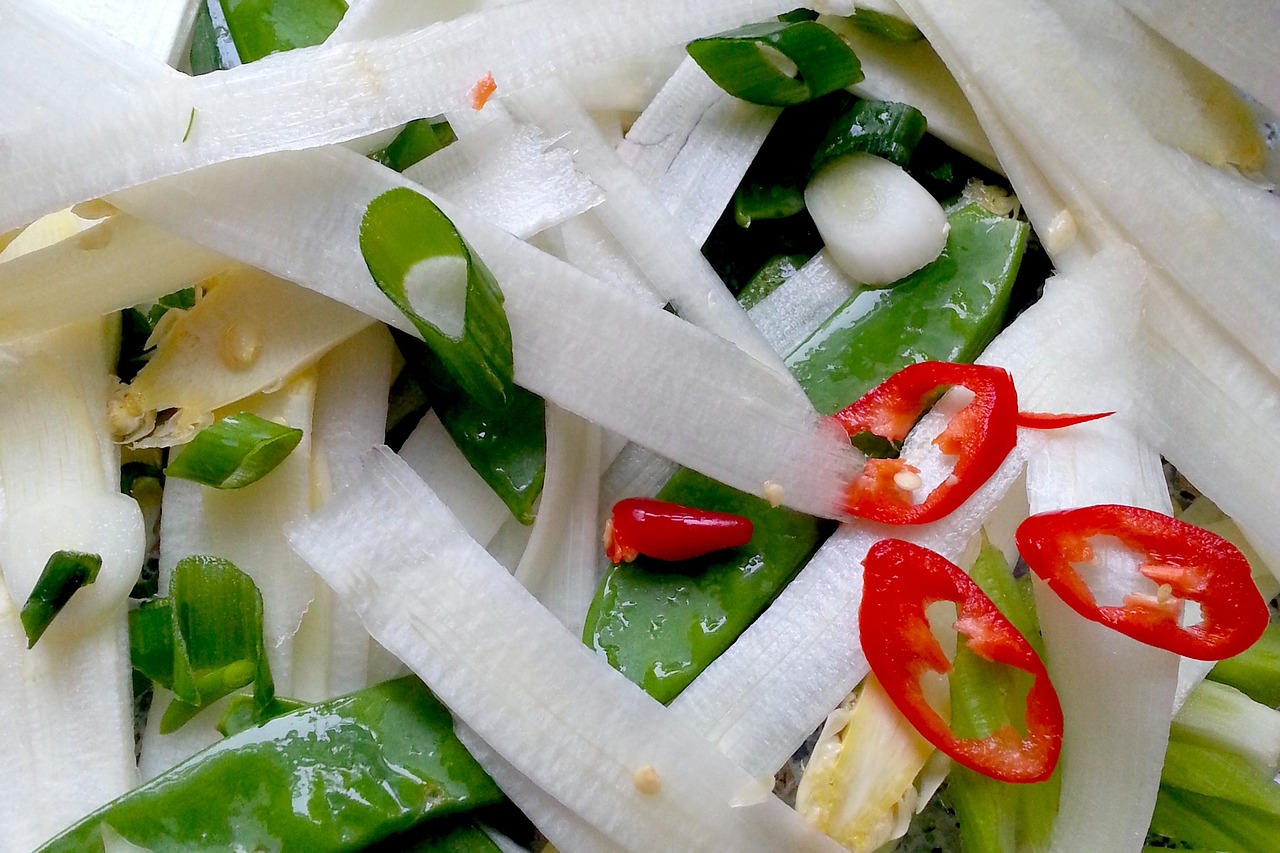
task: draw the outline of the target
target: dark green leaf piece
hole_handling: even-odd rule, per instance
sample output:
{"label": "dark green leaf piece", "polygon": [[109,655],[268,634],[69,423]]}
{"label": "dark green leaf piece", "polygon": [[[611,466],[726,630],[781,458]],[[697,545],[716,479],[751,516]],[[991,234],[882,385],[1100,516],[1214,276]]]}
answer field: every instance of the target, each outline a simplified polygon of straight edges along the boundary
{"label": "dark green leaf piece", "polygon": [[[739,98],[762,105],[784,106],[802,103],[854,84],[864,79],[860,64],[851,48],[830,29],[815,21],[799,21],[756,24],[691,42],[686,50],[719,87]],[[796,66],[795,77],[783,70],[776,60],[778,54]]]}
{"label": "dark green leaf piece", "polygon": [[785,508],[773,508],[765,501],[730,488],[687,469],[680,469],[657,495],[662,500],[743,516],[752,521],[755,534],[748,545],[681,562],[660,561],[641,556],[635,562],[610,568],[587,616],[584,642],[605,656],[609,663],[660,701],[669,702],[736,639],[796,573],[821,541],[821,524],[813,518]]}
{"label": "dark green leaf piece", "polygon": [[304,851],[322,853],[357,850],[429,820],[500,802],[502,793],[455,736],[450,714],[419,680],[404,678],[289,713],[226,739],[114,801],[40,848],[37,853],[99,853],[104,851],[103,830],[107,827],[128,842],[156,853],[197,853],[236,850]]}
{"label": "dark green leaf piece", "polygon": [[1027,224],[989,214],[974,204],[950,214],[951,231],[941,257],[887,289],[864,291],[854,295],[786,360],[819,412],[834,414],[905,366],[918,361],[930,360],[967,362],[976,357],[1000,328],[1027,240]]}
{"label": "dark green leaf piece", "polygon": [[28,642],[28,648],[32,648],[51,623],[78,590],[95,582],[103,560],[96,554],[65,550],[60,550],[50,556],[20,613],[20,617]]}
{"label": "dark green leaf piece", "polygon": [[[406,315],[458,386],[479,401],[494,407],[504,402],[513,388],[513,361],[510,329],[498,283],[447,218],[428,198],[407,188],[395,188],[373,199],[363,216],[359,238],[361,250],[372,277],[383,292]],[[421,315],[415,303],[435,302],[431,318]],[[463,300],[454,299],[450,287],[461,283],[465,288]],[[465,273],[465,283],[449,280]]]}
{"label": "dark green leaf piece", "polygon": [[867,153],[881,157],[903,167],[908,165],[916,148],[926,131],[927,122],[924,115],[912,106],[892,101],[860,100],[852,108],[833,123],[812,161],[811,172],[815,172],[833,160],[854,153]]}
{"label": "dark green leaf piece", "polygon": [[396,338],[406,361],[406,368],[425,389],[432,407],[456,445],[472,466],[522,524],[531,524],[535,518],[534,506],[544,484],[546,461],[545,403],[540,397],[514,384],[505,402],[493,404],[475,398],[463,392],[423,342],[397,332]]}
{"label": "dark green leaf piece", "polygon": [[297,447],[303,436],[302,430],[281,425],[246,412],[228,416],[199,432],[164,472],[167,477],[191,480],[217,489],[238,489],[256,482],[276,468]]}
{"label": "dark green leaf piece", "polygon": [[387,147],[368,155],[373,159],[398,172],[402,172],[434,153],[451,144],[456,138],[449,124],[444,120],[434,122],[427,119],[416,119],[406,124],[396,137]]}

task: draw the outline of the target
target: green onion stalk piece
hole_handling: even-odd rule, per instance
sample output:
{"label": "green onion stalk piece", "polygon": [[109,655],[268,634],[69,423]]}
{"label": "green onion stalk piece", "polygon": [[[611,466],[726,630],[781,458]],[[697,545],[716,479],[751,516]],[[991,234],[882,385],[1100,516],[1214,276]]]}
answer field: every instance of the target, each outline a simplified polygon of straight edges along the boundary
{"label": "green onion stalk piece", "polygon": [[923,39],[921,31],[911,22],[868,8],[857,8],[849,19],[857,27],[873,35],[901,44],[911,43]]}
{"label": "green onion stalk piece", "polygon": [[199,432],[177,457],[164,469],[165,476],[194,481],[217,489],[238,489],[256,482],[276,468],[299,444],[303,436],[302,430],[281,425],[246,412],[228,416]]}
{"label": "green onion stalk piece", "polygon": [[181,560],[173,571],[169,597],[148,601],[129,614],[132,666],[156,683],[173,691],[175,697],[161,719],[161,733],[174,732],[212,702],[252,684],[256,719],[265,718],[273,705],[274,687],[263,640],[263,612],[261,595],[252,579],[228,561],[216,557],[194,556]]}
{"label": "green onion stalk piece", "polygon": [[505,402],[513,387],[513,361],[510,329],[499,286],[450,221],[428,198],[407,188],[395,188],[375,198],[364,212],[359,235],[360,248],[370,272],[381,291],[406,315],[459,388],[486,405],[497,406]]}
{"label": "green onion stalk piece", "polygon": [[65,550],[60,550],[51,555],[19,614],[28,642],[28,648],[33,647],[54,619],[77,591],[95,581],[102,564],[101,555]]}
{"label": "green onion stalk piece", "polygon": [[448,123],[442,120],[433,122],[427,119],[417,119],[407,123],[388,146],[370,154],[370,158],[398,172],[402,172],[434,153],[444,148],[456,140],[456,136]]}
{"label": "green onion stalk piece", "polygon": [[345,0],[207,0],[198,7],[189,57],[192,73],[197,75],[255,61],[270,54],[319,44],[325,41],[341,21],[347,9]]}
{"label": "green onion stalk piece", "polygon": [[[991,778],[956,764],[949,775],[948,796],[957,816],[965,853],[1012,853],[1017,849],[1036,848],[1046,843],[1058,806],[1061,773],[1057,770],[1048,781],[1031,785],[1014,785]],[[1013,669],[985,660],[961,643],[957,648],[950,677],[951,727],[960,738],[986,738],[1006,724],[1025,725],[1022,718],[1030,679]],[[972,570],[971,577],[1039,653],[1043,654],[1030,577],[1016,578],[999,550],[986,541]]]}
{"label": "green onion stalk piece", "polygon": [[39,848],[38,853],[106,853],[106,835],[156,853],[195,853],[199,851],[278,850],[326,853],[356,850],[429,821],[499,802],[503,794],[456,738],[449,713],[420,681],[409,676],[284,715],[225,739],[109,804]]}
{"label": "green onion stalk piece", "polygon": [[[659,701],[669,701],[721,654],[777,595],[821,541],[827,529],[815,520],[765,503],[688,470],[680,470],[659,493],[661,499],[747,516],[757,526],[754,538],[747,546],[690,561],[662,563],[644,558],[609,568],[594,598],[584,628],[584,642]],[[906,364],[919,359],[972,360],[986,345],[1000,326],[1026,241],[1027,225],[967,208],[952,214],[951,241],[944,256],[891,290],[874,292],[870,306],[842,307],[788,361],[795,376],[820,411],[835,412]]]}
{"label": "green onion stalk piece", "polygon": [[[860,63],[850,47],[830,29],[815,21],[798,21],[755,24],[691,42],[687,48],[689,54],[716,84],[735,97],[761,105],[784,106],[802,103],[854,84],[864,79]],[[795,72],[790,74],[784,65],[794,65]]]}
{"label": "green onion stalk piece", "polygon": [[473,468],[498,496],[521,524],[530,525],[535,517],[534,507],[543,487],[546,468],[545,402],[540,397],[514,384],[505,401],[495,404],[468,395],[457,385],[432,352],[421,340],[396,332],[395,337],[406,362],[406,370],[425,390],[431,406],[455,444]]}
{"label": "green onion stalk piece", "polygon": [[1237,656],[1218,662],[1207,676],[1211,680],[1234,687],[1247,695],[1255,701],[1273,708],[1280,707],[1280,625],[1273,623],[1266,630],[1261,638],[1249,649]]}
{"label": "green onion stalk piece", "polygon": [[909,163],[916,147],[925,134],[927,123],[923,113],[911,106],[893,101],[861,100],[834,122],[811,162],[811,172],[816,172],[831,160],[853,153],[869,153],[883,158],[905,168]]}

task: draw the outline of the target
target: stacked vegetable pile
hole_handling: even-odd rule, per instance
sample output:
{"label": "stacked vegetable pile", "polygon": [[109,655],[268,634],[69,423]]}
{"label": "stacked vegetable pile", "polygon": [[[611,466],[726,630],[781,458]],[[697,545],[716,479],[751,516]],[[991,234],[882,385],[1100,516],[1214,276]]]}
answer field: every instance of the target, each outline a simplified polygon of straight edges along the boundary
{"label": "stacked vegetable pile", "polygon": [[1266,605],[1280,590],[1280,484],[1263,461],[1280,455],[1280,204],[1260,116],[1280,111],[1274,3],[1191,0],[822,0],[803,10],[775,0],[486,0],[449,4],[327,0],[0,0],[0,73],[10,97],[0,143],[0,573],[0,850],[730,850],[1136,851],[1149,847],[1262,852],[1280,832],[1280,639]]}

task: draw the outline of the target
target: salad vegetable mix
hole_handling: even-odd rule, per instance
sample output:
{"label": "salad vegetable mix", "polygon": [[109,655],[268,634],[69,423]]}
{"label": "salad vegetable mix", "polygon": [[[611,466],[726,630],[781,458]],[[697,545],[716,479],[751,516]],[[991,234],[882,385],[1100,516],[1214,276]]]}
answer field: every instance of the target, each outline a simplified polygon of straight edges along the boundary
{"label": "salad vegetable mix", "polygon": [[1273,0],[966,0],[702,0],[117,0],[0,0],[0,73],[9,102],[0,130],[0,834],[0,853],[40,851],[831,851],[1123,853],[1168,849],[1263,853],[1280,839],[1279,481],[1267,460],[1280,458],[1280,153],[1280,60],[1262,35],[1280,24]]}

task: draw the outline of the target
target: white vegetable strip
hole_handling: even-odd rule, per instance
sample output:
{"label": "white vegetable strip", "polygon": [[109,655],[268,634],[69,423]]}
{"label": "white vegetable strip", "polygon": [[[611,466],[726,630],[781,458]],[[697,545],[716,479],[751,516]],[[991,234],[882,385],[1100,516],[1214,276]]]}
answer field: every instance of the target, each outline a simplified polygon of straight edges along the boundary
{"label": "white vegetable strip", "polygon": [[685,59],[666,85],[636,121],[617,150],[645,185],[655,185],[658,198],[696,245],[704,243],[780,113],[777,108],[754,105],[728,95],[715,84],[690,57]]}
{"label": "white vegetable strip", "polygon": [[148,302],[209,277],[233,262],[201,246],[122,214],[103,219],[78,235],[0,265],[0,338],[12,338],[79,320],[94,318],[137,304]]}
{"label": "white vegetable strip", "polygon": [[1280,59],[1276,56],[1274,36],[1280,29],[1280,9],[1270,0],[1233,0],[1229,3],[1193,0],[1117,0],[1127,9],[1151,27],[1274,111],[1280,112]]}
{"label": "white vegetable strip", "polygon": [[662,304],[662,299],[653,291],[652,286],[599,219],[593,210],[562,224],[559,229],[561,245],[555,254],[586,274],[648,302]]}
{"label": "white vegetable strip", "polygon": [[854,294],[856,287],[832,262],[824,249],[815,255],[789,279],[748,311],[750,317],[778,353],[791,354],[838,308]]}
{"label": "white vegetable strip", "polygon": [[991,169],[1001,171],[1000,163],[973,111],[954,78],[926,40],[902,44],[871,34],[842,18],[823,18],[822,22],[846,39],[859,58],[866,79],[850,88],[859,96],[906,103],[916,107],[926,116],[929,131],[952,147]]}
{"label": "white vegetable strip", "polygon": [[[1140,851],[1149,825],[1171,718],[1178,673],[1178,656],[1141,644],[1105,627],[1081,618],[1041,584],[1037,584],[1037,608],[1046,648],[1046,662],[1064,710],[1061,803],[1050,846],[1051,851]],[[1167,511],[1171,509],[1159,457],[1118,422],[1109,419],[1034,437],[1028,463],[1028,493],[1032,513],[1100,503],[1120,503]],[[1114,565],[1100,548],[1101,560],[1114,572]]]}
{"label": "white vegetable strip", "polygon": [[[1204,312],[1232,331],[1271,371],[1280,372],[1280,339],[1272,331],[1280,325],[1280,306],[1267,293],[1273,270],[1280,266],[1280,200],[1246,181],[1233,180],[1202,163],[1155,141],[1132,113],[1110,92],[1095,82],[1087,63],[1082,65],[1071,33],[1044,5],[998,0],[976,0],[961,7],[928,0],[909,0],[904,5],[953,67],[962,69],[966,84],[983,90],[996,108],[1020,117],[1013,129],[1027,149],[1046,153],[1054,172],[1045,172],[1071,206],[1098,207],[1117,230],[1141,250],[1148,260],[1163,267]],[[1143,193],[1127,192],[1133,174],[1144,174]],[[1107,126],[1107,134],[1093,132],[1092,127]]]}
{"label": "white vegetable strip", "polygon": [[766,342],[685,231],[668,215],[653,192],[625,165],[598,132],[585,111],[561,85],[549,84],[533,88],[514,99],[516,108],[556,138],[571,152],[575,163],[606,192],[605,201],[594,211],[657,289],[682,317],[729,340],[741,349],[790,378],[776,353]]}
{"label": "white vegetable strip", "polygon": [[[321,505],[358,476],[361,454],[385,439],[389,395],[396,351],[389,333],[380,325],[372,325],[328,353],[317,365],[317,385],[311,436],[311,505]],[[368,686],[367,669],[371,641],[353,610],[333,597],[332,592],[319,578],[313,578],[314,596],[295,638],[293,671],[296,695],[330,698]],[[304,688],[307,678],[314,680]]]}
{"label": "white vegetable strip", "polygon": [[[690,38],[758,20],[787,10],[784,0],[719,0],[690,4],[682,0],[654,0],[641,4],[611,0],[532,0],[378,41],[325,45],[275,55],[219,74],[184,79],[175,73],[136,88],[128,110],[83,96],[73,75],[61,94],[77,108],[3,129],[0,138],[0,174],[6,174],[7,201],[0,209],[0,233],[60,206],[224,160],[277,150],[345,141],[419,117],[464,107],[475,82],[489,73],[510,91],[525,87],[556,67],[596,62],[685,42]],[[76,29],[28,3],[0,2],[0,56],[16,47],[7,34],[20,22],[36,20],[47,48],[36,62],[95,41],[83,28]],[[24,78],[0,66],[7,89],[20,89]],[[111,78],[113,65],[106,61],[94,73]],[[61,168],[64,163],[80,164],[74,175]],[[193,108],[197,113],[190,134],[186,132]]]}
{"label": "white vegetable strip", "polygon": [[[119,493],[118,453],[105,460],[101,445],[108,441],[104,414],[109,381],[105,323],[97,319],[42,336],[16,365],[4,352],[0,382],[6,410],[0,424],[0,479],[3,514],[0,538],[6,590],[0,590],[0,758],[7,771],[0,775],[0,819],[5,827],[0,850],[27,851],[81,817],[131,788],[137,779],[133,761],[132,708],[125,601],[141,567],[145,545],[141,514],[134,500]],[[18,612],[50,554],[61,549],[87,550],[104,558],[97,582],[77,593],[30,651]]]}
{"label": "white vegetable strip", "polygon": [[620,111],[638,114],[648,106],[686,57],[682,45],[649,52],[633,57],[602,63],[574,66],[561,72],[564,82],[586,109]]}
{"label": "white vegetable strip", "polygon": [[515,572],[515,577],[575,636],[580,636],[598,582],[597,567],[601,561],[601,535],[597,512],[601,473],[601,429],[554,405],[548,405],[546,419],[547,434],[546,475],[537,516],[528,545]]}
{"label": "white vegetable strip", "polygon": [[506,521],[514,520],[503,502],[473,468],[455,444],[434,412],[428,411],[405,441],[400,452],[402,458],[420,478],[429,484],[474,540],[488,544]]}
{"label": "white vegetable strip", "polygon": [[[657,308],[621,294],[520,241],[440,201],[441,206],[502,284],[513,337],[516,382],[562,407],[740,490],[759,495],[768,481],[782,485],[786,505],[816,514],[833,515],[841,489],[862,463],[839,427],[817,415],[794,383],[729,344]],[[398,175],[343,148],[284,153],[221,165],[130,192],[131,209],[223,252],[351,304],[403,328],[407,323],[373,285],[355,238],[367,202],[395,186],[412,186]],[[165,186],[178,185],[201,198],[198,216]]]}
{"label": "white vegetable strip", "polygon": [[[658,704],[587,650],[466,535],[433,493],[387,450],[369,456],[365,483],[343,495],[291,534],[294,547],[357,609],[378,640],[412,665],[452,711],[518,770],[626,849],[733,850],[756,849],[839,850],[832,842],[804,825],[796,814],[776,799],[736,809],[730,805],[735,791],[752,781]],[[646,767],[656,772],[660,790],[642,794],[643,782]]]}
{"label": "white vegetable strip", "polygon": [[[1097,69],[1110,85],[1138,115],[1154,137],[1216,166],[1229,164],[1256,171],[1265,161],[1265,147],[1258,125],[1246,103],[1229,84],[1123,10],[1116,0],[1048,0],[1048,4],[1077,35],[1086,52],[1086,63]],[[1280,30],[1280,13],[1273,22]]]}
{"label": "white vegetable strip", "polygon": [[201,0],[101,0],[55,0],[56,5],[80,17],[96,29],[134,45],[147,55],[171,65],[177,65],[189,38],[188,34]]}
{"label": "white vegetable strip", "polygon": [[524,239],[578,215],[600,203],[604,197],[600,189],[575,170],[569,153],[558,148],[535,127],[507,121],[489,123],[485,133],[468,135],[405,170],[406,177],[427,186],[466,208],[470,213]]}

